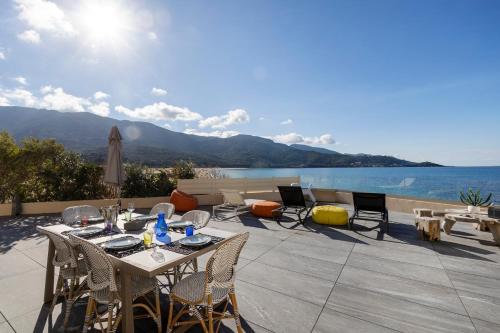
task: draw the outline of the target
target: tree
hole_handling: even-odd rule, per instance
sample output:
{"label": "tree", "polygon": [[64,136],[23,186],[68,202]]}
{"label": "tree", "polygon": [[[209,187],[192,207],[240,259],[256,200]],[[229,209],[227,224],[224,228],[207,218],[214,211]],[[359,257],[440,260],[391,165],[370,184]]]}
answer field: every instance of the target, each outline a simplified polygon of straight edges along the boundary
{"label": "tree", "polygon": [[19,162],[20,158],[20,150],[12,137],[5,131],[0,133],[0,202],[3,203],[12,198],[14,189],[22,179],[16,171],[22,168]]}
{"label": "tree", "polygon": [[102,182],[103,171],[100,166],[85,162],[80,155],[64,150],[64,146],[52,140],[42,140],[31,138],[24,139],[19,147],[14,140],[7,132],[0,132],[0,202],[11,200],[14,204],[21,200],[25,202],[42,201],[96,199],[105,197],[107,193],[106,187]]}

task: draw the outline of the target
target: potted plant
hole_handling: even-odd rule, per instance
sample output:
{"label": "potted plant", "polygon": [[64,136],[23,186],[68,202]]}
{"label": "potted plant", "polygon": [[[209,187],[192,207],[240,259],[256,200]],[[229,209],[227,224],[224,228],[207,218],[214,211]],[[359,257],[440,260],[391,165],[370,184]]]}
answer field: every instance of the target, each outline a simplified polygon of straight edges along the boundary
{"label": "potted plant", "polygon": [[460,199],[463,204],[467,205],[469,213],[479,213],[481,207],[487,207],[492,205],[492,192],[485,198],[482,197],[480,190],[474,191],[471,187],[465,193],[461,191],[460,194]]}

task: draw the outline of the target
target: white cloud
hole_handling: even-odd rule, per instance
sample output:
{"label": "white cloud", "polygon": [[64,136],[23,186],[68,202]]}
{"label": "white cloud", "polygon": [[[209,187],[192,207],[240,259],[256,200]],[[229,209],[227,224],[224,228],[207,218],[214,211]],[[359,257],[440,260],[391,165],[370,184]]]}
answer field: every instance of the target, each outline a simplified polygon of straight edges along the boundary
{"label": "white cloud", "polygon": [[259,117],[258,120],[260,121],[264,121],[265,119],[265,117]]}
{"label": "white cloud", "polygon": [[151,91],[151,94],[154,96],[163,96],[167,95],[167,91],[163,89],[159,88],[153,87]]}
{"label": "white cloud", "polygon": [[89,111],[100,116],[106,117],[110,115],[109,103],[105,102],[101,102],[96,104],[91,105],[88,109]]}
{"label": "white cloud", "polygon": [[39,44],[41,41],[40,35],[37,31],[33,30],[30,29],[18,34],[17,36],[19,40],[29,43],[35,44]]}
{"label": "white cloud", "polygon": [[292,133],[277,135],[269,138],[278,143],[291,144],[297,144],[318,145],[325,145],[332,144],[336,143],[331,134],[324,134],[318,137],[306,137],[302,135],[292,132]]}
{"label": "white cloud", "polygon": [[76,32],[73,26],[67,19],[64,11],[53,2],[44,0],[13,0],[16,4],[16,8],[19,12],[18,18],[27,24],[28,26],[37,31],[45,31],[53,33],[60,36],[72,36],[76,34]]}
{"label": "white cloud", "polygon": [[0,51],[0,60],[5,60],[6,58],[5,54],[3,53],[5,52]]}
{"label": "white cloud", "polygon": [[56,88],[47,90],[48,93],[44,96],[40,102],[40,106],[44,108],[60,111],[77,112],[84,112],[86,106],[90,106],[91,103],[86,99],[69,94],[65,93],[62,88]]}
{"label": "white cloud", "polygon": [[11,79],[18,83],[25,86],[28,85],[27,79],[23,77],[20,76],[16,77],[15,77]]}
{"label": "white cloud", "polygon": [[293,123],[293,120],[292,119],[288,119],[286,120],[281,122],[280,124],[283,125],[289,125]]}
{"label": "white cloud", "polygon": [[21,88],[14,89],[5,89],[7,90],[0,89],[0,97],[3,101],[2,104],[7,105],[19,105],[23,106],[32,107],[37,106],[38,100],[31,92],[25,89]]}
{"label": "white cloud", "polygon": [[156,33],[152,31],[149,31],[147,35],[149,40],[157,40],[158,38]]}
{"label": "white cloud", "polygon": [[198,113],[193,112],[185,107],[180,107],[160,102],[161,103],[156,103],[139,108],[136,108],[132,110],[121,105],[115,107],[115,111],[122,113],[132,118],[147,120],[154,120],[158,121],[162,120],[167,121],[193,121],[201,119],[203,117]]}
{"label": "white cloud", "polygon": [[109,94],[105,93],[101,91],[96,91],[98,92],[95,92],[93,96],[95,100],[105,99],[109,97]]}
{"label": "white cloud", "polygon": [[222,138],[226,138],[234,136],[239,134],[239,132],[235,131],[223,131],[219,130],[207,132],[200,131],[196,129],[188,128],[184,131],[184,133],[189,134],[201,136],[217,137]]}
{"label": "white cloud", "polygon": [[49,85],[41,87],[39,90],[41,95],[40,98],[34,95],[29,91],[23,88],[11,89],[0,89],[0,105],[14,105],[30,107],[43,108],[64,112],[82,112],[87,111],[102,116],[109,116],[110,112],[110,106],[108,102],[100,101],[93,103],[90,99],[76,96],[66,93],[61,87],[55,88]]}
{"label": "white cloud", "polygon": [[249,114],[245,110],[241,109],[235,109],[228,111],[227,115],[218,116],[214,116],[203,119],[199,121],[199,127],[202,128],[210,127],[216,129],[223,129],[227,127],[232,125],[245,123],[249,122],[250,118]]}
{"label": "white cloud", "polygon": [[47,94],[55,89],[52,86],[48,85],[45,86],[43,86],[40,88],[40,92],[43,94]]}

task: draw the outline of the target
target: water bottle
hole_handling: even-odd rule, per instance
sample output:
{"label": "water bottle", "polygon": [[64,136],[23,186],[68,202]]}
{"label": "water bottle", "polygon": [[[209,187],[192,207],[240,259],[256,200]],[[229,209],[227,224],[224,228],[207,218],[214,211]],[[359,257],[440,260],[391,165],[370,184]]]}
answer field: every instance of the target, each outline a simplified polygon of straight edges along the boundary
{"label": "water bottle", "polygon": [[161,242],[167,244],[171,242],[171,239],[169,234],[168,233],[168,226],[165,220],[165,214],[161,211],[158,215],[157,222],[155,226],[156,232],[156,239]]}

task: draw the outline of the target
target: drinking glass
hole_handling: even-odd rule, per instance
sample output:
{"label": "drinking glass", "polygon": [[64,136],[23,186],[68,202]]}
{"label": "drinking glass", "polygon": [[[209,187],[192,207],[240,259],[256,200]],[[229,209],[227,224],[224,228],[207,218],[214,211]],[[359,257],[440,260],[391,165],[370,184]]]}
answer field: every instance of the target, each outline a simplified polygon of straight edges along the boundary
{"label": "drinking glass", "polygon": [[129,222],[132,218],[132,214],[135,209],[135,206],[133,202],[129,202],[128,205],[127,209],[129,213]]}
{"label": "drinking glass", "polygon": [[144,245],[146,248],[150,248],[152,245],[154,235],[153,230],[148,228],[144,233],[143,235]]}
{"label": "drinking glass", "polygon": [[154,246],[153,249],[153,253],[151,253],[151,257],[157,262],[163,262],[165,261],[165,257],[163,253],[157,251],[157,247],[159,246]]}
{"label": "drinking glass", "polygon": [[188,237],[193,235],[194,233],[194,227],[192,226],[187,226],[185,229],[186,236]]}

